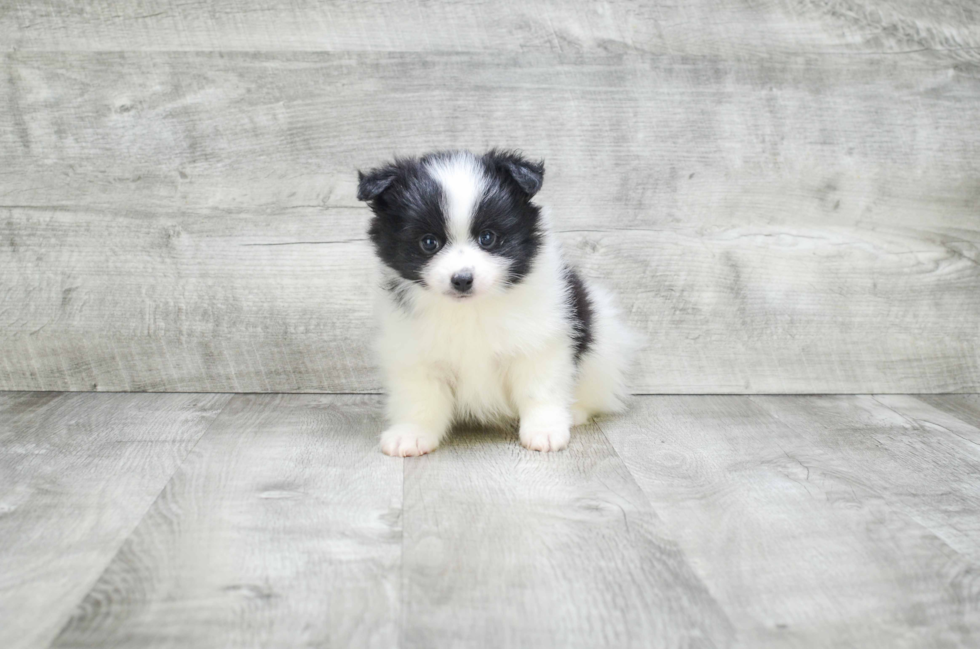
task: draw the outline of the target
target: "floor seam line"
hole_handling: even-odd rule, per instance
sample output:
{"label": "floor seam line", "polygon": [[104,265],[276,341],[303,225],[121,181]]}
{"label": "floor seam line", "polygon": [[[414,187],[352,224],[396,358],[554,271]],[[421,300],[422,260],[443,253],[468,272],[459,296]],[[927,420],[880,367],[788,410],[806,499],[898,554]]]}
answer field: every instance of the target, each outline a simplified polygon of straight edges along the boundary
{"label": "floor seam line", "polygon": [[153,498],[148,506],[138,518],[132,528],[130,529],[98,575],[91,583],[79,600],[74,606],[71,614],[48,645],[46,649],[52,649],[71,622],[74,613],[102,578],[117,556],[173,480],[184,464],[186,460],[212,429],[230,403],[236,398],[233,394],[221,407],[215,417],[194,442],[185,454],[176,464],[174,470],[164,483],[162,487]]}
{"label": "floor seam line", "polygon": [[[712,599],[718,610],[730,627],[733,637],[737,639],[738,632],[727,610],[722,606],[721,601],[710,584],[695,568],[681,542],[672,531],[666,520],[662,517],[650,496],[637,480],[632,471],[597,419],[591,421],[606,441],[613,454],[625,470],[635,488],[642,497],[644,503],[662,527],[668,541],[682,557],[690,573],[699,583],[708,597]],[[624,519],[628,528],[628,517],[624,513]],[[626,416],[626,413],[620,413],[620,417]],[[675,395],[660,395],[664,396],[677,396]]]}
{"label": "floor seam line", "polygon": [[[915,512],[896,501],[878,488],[874,488],[873,492],[879,497],[891,513],[897,516],[902,517],[912,522],[950,551],[971,565],[977,565],[959,550],[954,547],[925,521],[920,518]],[[754,398],[749,399],[781,425],[807,443],[813,442],[793,426],[784,420],[773,410]],[[877,400],[874,395],[837,395],[841,396],[869,396],[873,402],[892,412],[921,429],[917,420],[895,410],[891,407]],[[855,467],[856,471],[860,467]]]}
{"label": "floor seam line", "polygon": [[[644,502],[662,523],[667,524],[660,516],[650,497],[647,493],[640,485],[622,456],[598,421],[594,419],[591,423],[601,434],[615,457],[620,463],[629,476],[631,482],[637,490],[642,496]],[[677,542],[672,536],[671,540]]]}
{"label": "floor seam line", "polygon": [[911,393],[903,396],[908,396],[913,398],[928,406],[946,414],[971,427],[980,430],[980,420],[975,423],[966,419],[961,415],[957,413],[949,411],[934,405],[922,399],[923,397],[964,396],[980,396],[980,394],[963,393],[957,394],[935,394]]}
{"label": "floor seam line", "polygon": [[[909,416],[880,401],[872,395],[872,400],[901,417],[907,421],[911,421],[917,428],[922,429],[922,425],[918,419]],[[904,395],[905,396],[910,396],[926,406],[948,415],[964,424],[980,431],[980,427],[974,425],[951,413],[949,413],[915,397],[915,395]],[[954,431],[933,422],[934,426],[940,427],[948,433],[961,440],[971,445],[980,449],[980,444],[974,441],[964,437]]]}
{"label": "floor seam line", "polygon": [[405,637],[407,596],[405,562],[406,526],[407,511],[406,504],[406,483],[407,463],[405,458],[398,458],[402,465],[402,477],[401,486],[402,490],[401,509],[401,536],[399,570],[399,606],[398,617],[399,621],[398,628],[398,648],[405,647]]}

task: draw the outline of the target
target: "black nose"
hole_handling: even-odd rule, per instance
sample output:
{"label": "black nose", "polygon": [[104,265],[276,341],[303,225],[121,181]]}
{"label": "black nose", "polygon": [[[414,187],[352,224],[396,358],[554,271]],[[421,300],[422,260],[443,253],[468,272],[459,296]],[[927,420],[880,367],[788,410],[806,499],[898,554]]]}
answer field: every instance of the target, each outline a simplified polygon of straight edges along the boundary
{"label": "black nose", "polygon": [[472,272],[468,270],[464,270],[456,273],[452,276],[451,281],[453,288],[460,293],[465,293],[471,291],[473,284],[473,276]]}

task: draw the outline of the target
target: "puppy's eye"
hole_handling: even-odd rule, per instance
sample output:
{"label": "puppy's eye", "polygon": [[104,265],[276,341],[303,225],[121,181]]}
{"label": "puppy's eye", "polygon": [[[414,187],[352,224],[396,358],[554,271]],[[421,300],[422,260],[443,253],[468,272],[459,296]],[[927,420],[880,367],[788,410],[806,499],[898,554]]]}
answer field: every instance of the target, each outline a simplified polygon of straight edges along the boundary
{"label": "puppy's eye", "polygon": [[497,239],[496,233],[490,230],[483,230],[478,237],[478,242],[481,247],[485,249],[489,249],[496,243]]}
{"label": "puppy's eye", "polygon": [[423,251],[428,254],[433,254],[440,248],[440,242],[433,234],[425,234],[419,241],[420,246]]}

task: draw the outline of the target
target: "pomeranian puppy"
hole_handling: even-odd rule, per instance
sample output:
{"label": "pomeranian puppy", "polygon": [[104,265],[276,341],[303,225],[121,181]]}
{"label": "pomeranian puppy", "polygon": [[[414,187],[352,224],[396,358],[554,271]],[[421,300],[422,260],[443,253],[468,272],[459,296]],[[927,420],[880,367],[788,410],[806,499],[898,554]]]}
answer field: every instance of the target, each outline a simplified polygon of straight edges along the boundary
{"label": "pomeranian puppy", "polygon": [[434,152],[418,158],[398,159],[366,173],[359,172],[358,200],[367,202],[374,215],[368,232],[381,266],[377,303],[381,328],[377,349],[388,393],[387,410],[390,427],[381,434],[381,451],[392,456],[418,456],[435,450],[456,420],[496,424],[519,419],[519,439],[526,448],[539,451],[558,451],[568,446],[571,426],[583,424],[596,414],[622,410],[627,392],[625,373],[635,346],[635,335],[624,325],[610,295],[578,275],[564,260],[549,218],[532,200],[543,184],[544,166],[513,152],[492,150],[481,156],[465,151]]}

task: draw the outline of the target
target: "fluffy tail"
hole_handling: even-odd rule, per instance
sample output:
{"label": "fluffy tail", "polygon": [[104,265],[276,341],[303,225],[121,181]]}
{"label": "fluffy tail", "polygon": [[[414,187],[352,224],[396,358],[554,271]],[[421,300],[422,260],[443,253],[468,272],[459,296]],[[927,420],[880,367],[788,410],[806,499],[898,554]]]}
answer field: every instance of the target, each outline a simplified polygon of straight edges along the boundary
{"label": "fluffy tail", "polygon": [[637,351],[642,347],[642,337],[627,326],[612,294],[601,287],[590,283],[586,288],[593,310],[593,339],[591,347],[580,358],[574,415],[577,423],[581,423],[597,414],[619,412],[625,408],[629,390],[628,382],[631,368]]}

